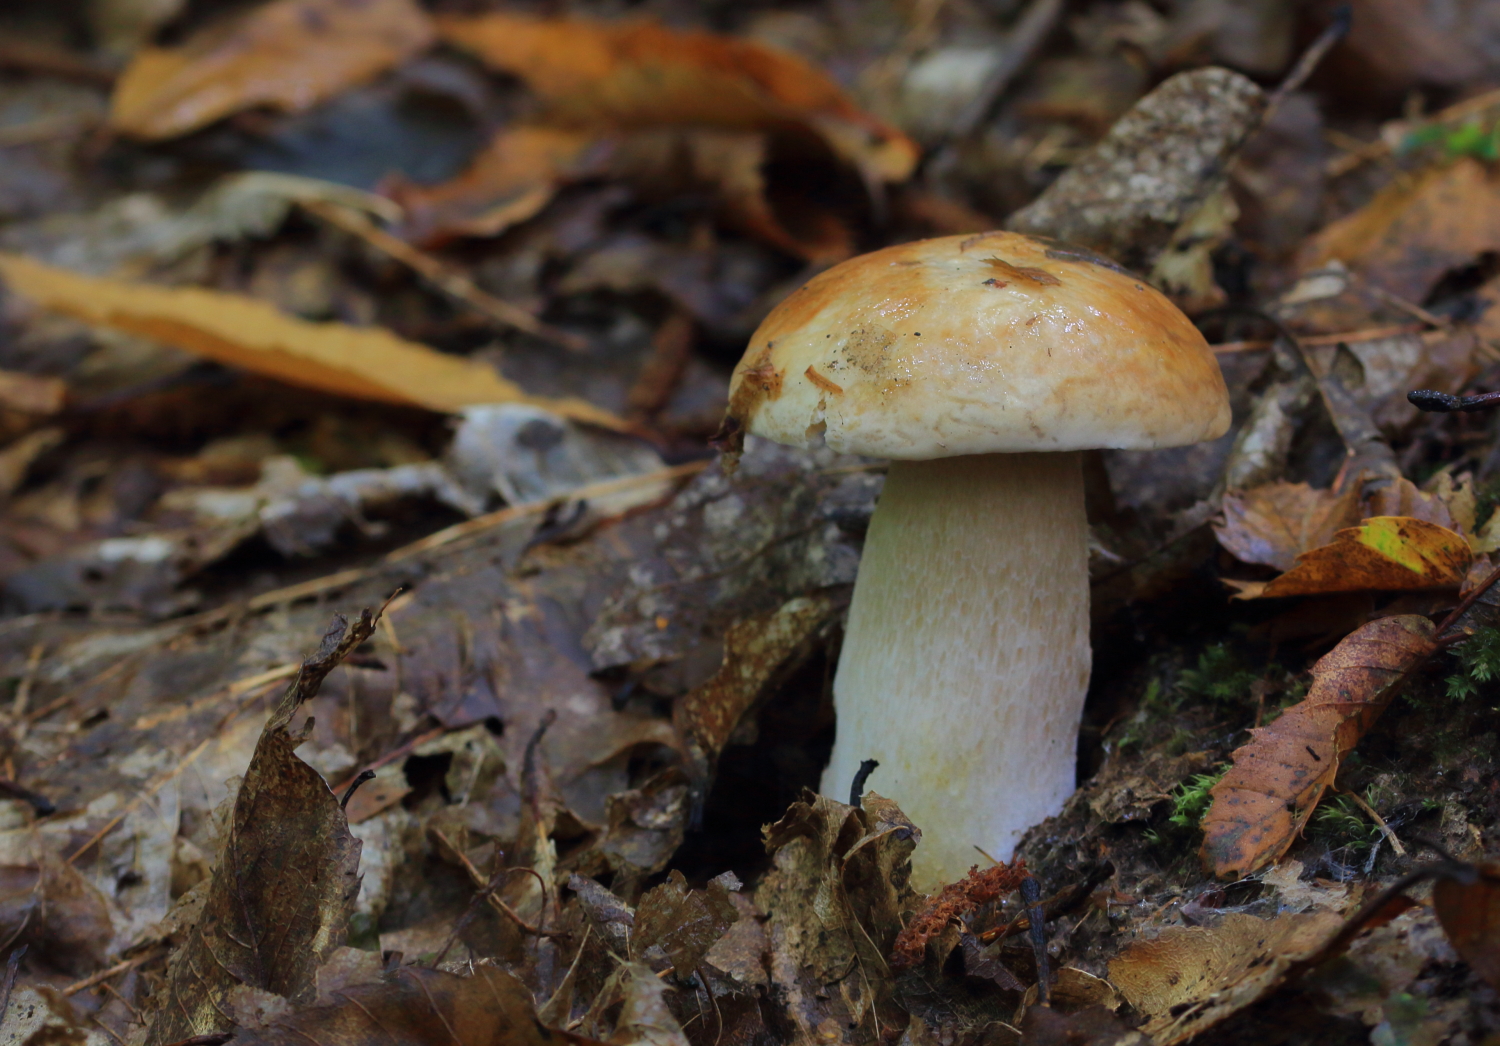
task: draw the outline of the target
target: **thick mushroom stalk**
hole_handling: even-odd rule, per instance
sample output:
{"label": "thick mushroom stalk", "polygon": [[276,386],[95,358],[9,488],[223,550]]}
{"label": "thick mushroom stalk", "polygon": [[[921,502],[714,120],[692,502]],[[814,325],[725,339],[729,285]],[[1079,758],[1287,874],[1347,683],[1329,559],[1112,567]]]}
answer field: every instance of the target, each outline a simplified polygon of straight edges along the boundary
{"label": "thick mushroom stalk", "polygon": [[822,783],[825,794],[844,796],[863,758],[879,760],[875,789],[894,798],[924,833],[914,856],[913,886],[927,892],[958,878],[987,855],[1006,861],[1025,830],[1057,812],[1074,789],[1077,734],[1090,673],[1087,532],[1079,452],[985,454],[926,461],[893,461],[866,540],[834,687],[838,716],[835,748]]}

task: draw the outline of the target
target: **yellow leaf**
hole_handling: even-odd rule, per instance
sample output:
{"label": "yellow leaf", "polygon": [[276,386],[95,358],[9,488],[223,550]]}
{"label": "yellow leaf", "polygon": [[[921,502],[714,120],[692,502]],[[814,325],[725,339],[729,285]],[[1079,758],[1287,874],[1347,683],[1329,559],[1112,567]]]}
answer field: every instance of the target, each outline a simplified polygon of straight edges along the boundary
{"label": "yellow leaf", "polygon": [[701,32],[677,31],[646,21],[607,22],[578,19],[549,19],[508,12],[494,12],[474,17],[449,16],[437,19],[440,34],[454,45],[475,53],[492,67],[521,78],[549,104],[551,119],[575,126],[635,129],[656,126],[700,126],[748,132],[797,125],[810,129],[873,180],[902,181],[910,175],[920,154],[916,145],[897,129],[863,112],[831,78],[797,56],[755,42]]}
{"label": "yellow leaf", "polygon": [[90,324],[125,331],[289,383],[345,396],[450,412],[472,405],[507,402],[530,403],[576,420],[616,429],[627,428],[622,418],[580,399],[531,396],[484,364],[451,356],[403,339],[384,329],[305,321],[285,315],[268,304],[238,295],[197,288],[170,288],[82,276],[14,254],[0,253],[0,273],[13,290],[47,307]]}
{"label": "yellow leaf", "polygon": [[305,109],[404,61],[432,44],[434,29],[414,0],[273,0],[241,16],[209,26],[176,48],[145,48],[136,55],[118,81],[111,104],[110,124],[124,134],[152,140],[180,136],[228,115],[260,105],[291,112]]}
{"label": "yellow leaf", "polygon": [[1298,555],[1295,567],[1267,583],[1239,583],[1238,599],[1263,598],[1339,592],[1426,589],[1461,585],[1474,556],[1467,540],[1461,535],[1440,526],[1410,516],[1382,516],[1365,519],[1361,526],[1338,531],[1331,543]]}

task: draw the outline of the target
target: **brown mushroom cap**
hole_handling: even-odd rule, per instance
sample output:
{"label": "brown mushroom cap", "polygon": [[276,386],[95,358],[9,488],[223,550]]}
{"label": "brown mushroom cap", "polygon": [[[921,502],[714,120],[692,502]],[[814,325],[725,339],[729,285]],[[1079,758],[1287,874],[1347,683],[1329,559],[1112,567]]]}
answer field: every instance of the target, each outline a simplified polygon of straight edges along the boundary
{"label": "brown mushroom cap", "polygon": [[817,276],[786,299],[762,322],[732,378],[729,416],[747,431],[790,445],[804,446],[821,432],[835,450],[899,459],[924,459],[979,453],[1098,448],[1152,449],[1193,443],[1221,436],[1229,426],[1228,394],[1217,362],[1201,334],[1171,302],[1143,281],[1084,250],[1007,231],[906,243],[853,258]]}

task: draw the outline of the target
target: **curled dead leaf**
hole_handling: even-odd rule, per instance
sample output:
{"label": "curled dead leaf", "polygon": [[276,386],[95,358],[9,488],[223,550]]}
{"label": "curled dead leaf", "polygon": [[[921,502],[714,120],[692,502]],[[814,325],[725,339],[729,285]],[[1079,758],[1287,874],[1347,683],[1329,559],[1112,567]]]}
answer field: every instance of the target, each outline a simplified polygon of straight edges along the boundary
{"label": "curled dead leaf", "polygon": [[273,0],[234,18],[204,28],[178,48],[146,48],[138,52],[117,83],[109,121],[121,133],[149,140],[171,138],[188,133],[233,113],[261,105],[291,112],[303,110],[398,64],[429,46],[435,36],[428,18],[414,0]]}
{"label": "curled dead leaf", "polygon": [[1219,877],[1242,877],[1278,859],[1291,845],[1336,775],[1343,759],[1369,729],[1411,673],[1434,652],[1434,625],[1425,617],[1406,615],[1378,619],[1353,632],[1312,667],[1313,683],[1306,697],[1266,727],[1253,729],[1251,741],[1232,753],[1233,766],[1212,790],[1213,802],[1203,821],[1205,835],[1201,853],[1206,868]]}

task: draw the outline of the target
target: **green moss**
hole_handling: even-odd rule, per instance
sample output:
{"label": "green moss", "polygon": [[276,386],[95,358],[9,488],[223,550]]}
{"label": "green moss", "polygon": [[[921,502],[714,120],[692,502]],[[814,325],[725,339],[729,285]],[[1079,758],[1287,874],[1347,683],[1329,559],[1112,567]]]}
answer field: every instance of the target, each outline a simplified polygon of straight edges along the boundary
{"label": "green moss", "polygon": [[1479,629],[1469,638],[1455,648],[1454,654],[1458,670],[1446,678],[1447,695],[1454,700],[1466,700],[1479,694],[1481,686],[1500,678],[1500,629],[1488,627]]}
{"label": "green moss", "polygon": [[1348,796],[1341,795],[1322,801],[1313,819],[1313,834],[1331,847],[1346,847],[1356,852],[1367,851],[1381,836],[1381,829],[1372,822],[1366,813]]}
{"label": "green moss", "polygon": [[1244,664],[1237,652],[1222,642],[1206,647],[1198,657],[1195,667],[1185,668],[1180,674],[1175,688],[1181,696],[1199,703],[1221,706],[1241,704],[1249,699],[1252,686],[1261,676]]}
{"label": "green moss", "polygon": [[1179,785],[1172,795],[1174,809],[1167,821],[1180,829],[1196,830],[1212,802],[1211,790],[1223,777],[1228,769],[1227,763],[1215,772],[1195,775]]}

